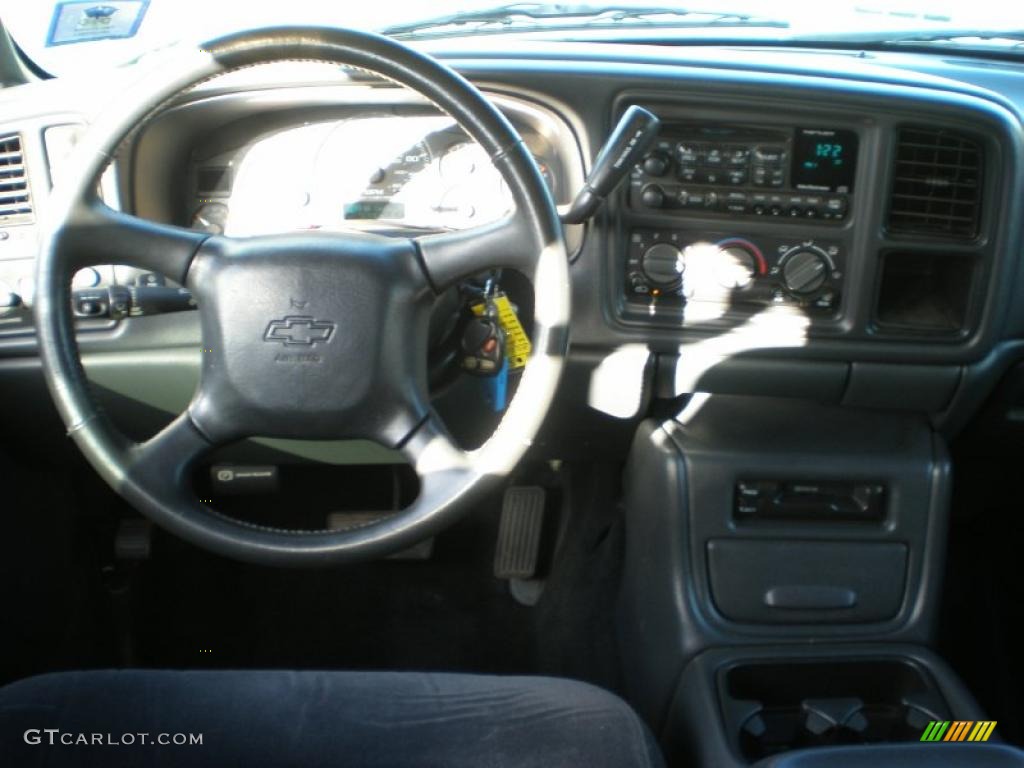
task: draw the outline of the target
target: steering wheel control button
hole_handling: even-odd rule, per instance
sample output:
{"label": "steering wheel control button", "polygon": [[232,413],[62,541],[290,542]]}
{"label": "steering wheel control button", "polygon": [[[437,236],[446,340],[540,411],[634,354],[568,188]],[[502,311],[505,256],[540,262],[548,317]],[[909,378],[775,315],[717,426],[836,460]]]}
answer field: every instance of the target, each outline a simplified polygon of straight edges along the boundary
{"label": "steering wheel control button", "polygon": [[108,290],[102,289],[91,289],[93,290],[77,291],[73,294],[73,307],[75,315],[84,318],[94,318],[108,316],[110,303]]}

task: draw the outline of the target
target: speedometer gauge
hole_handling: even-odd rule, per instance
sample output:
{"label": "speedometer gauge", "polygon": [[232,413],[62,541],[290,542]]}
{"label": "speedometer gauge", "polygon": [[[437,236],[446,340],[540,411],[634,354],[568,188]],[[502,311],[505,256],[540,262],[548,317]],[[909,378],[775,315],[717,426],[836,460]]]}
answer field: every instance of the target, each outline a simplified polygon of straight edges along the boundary
{"label": "speedometer gauge", "polygon": [[420,141],[392,159],[388,164],[375,170],[368,180],[368,184],[361,194],[365,198],[381,198],[390,199],[401,193],[411,180],[426,169],[431,164],[432,156],[426,142]]}

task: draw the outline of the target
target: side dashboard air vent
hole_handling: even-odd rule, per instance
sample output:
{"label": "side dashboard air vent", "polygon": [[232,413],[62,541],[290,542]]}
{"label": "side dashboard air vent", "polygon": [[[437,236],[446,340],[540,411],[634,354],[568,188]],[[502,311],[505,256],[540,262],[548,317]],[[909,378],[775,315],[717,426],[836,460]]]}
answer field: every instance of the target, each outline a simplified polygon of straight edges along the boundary
{"label": "side dashboard air vent", "polygon": [[888,226],[890,232],[941,237],[970,239],[978,234],[981,203],[982,150],[977,142],[949,131],[924,128],[902,128],[898,135]]}
{"label": "side dashboard air vent", "polygon": [[31,220],[33,211],[22,146],[21,137],[15,134],[0,137],[0,224],[18,223]]}

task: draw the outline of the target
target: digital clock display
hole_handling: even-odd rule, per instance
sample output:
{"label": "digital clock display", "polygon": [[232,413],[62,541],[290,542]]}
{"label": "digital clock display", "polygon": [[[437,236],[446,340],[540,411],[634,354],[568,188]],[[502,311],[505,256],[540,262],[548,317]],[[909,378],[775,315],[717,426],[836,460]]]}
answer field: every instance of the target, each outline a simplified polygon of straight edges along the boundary
{"label": "digital clock display", "polygon": [[795,188],[815,191],[845,193],[853,190],[858,144],[858,137],[854,131],[838,129],[798,128],[796,132],[792,157],[792,181]]}

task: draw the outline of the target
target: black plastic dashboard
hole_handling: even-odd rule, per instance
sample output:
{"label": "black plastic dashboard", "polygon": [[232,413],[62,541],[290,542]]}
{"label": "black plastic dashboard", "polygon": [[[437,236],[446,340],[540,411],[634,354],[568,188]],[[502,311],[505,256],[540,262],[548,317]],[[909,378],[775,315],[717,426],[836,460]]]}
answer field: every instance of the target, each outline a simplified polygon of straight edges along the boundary
{"label": "black plastic dashboard", "polygon": [[[656,159],[638,169],[585,232],[574,229],[572,354],[576,371],[565,383],[566,418],[636,418],[648,399],[696,391],[793,396],[859,406],[926,411],[949,430],[964,422],[1020,353],[1024,307],[1013,299],[1020,291],[1022,185],[1024,68],[1015,62],[920,54],[751,48],[520,42],[502,37],[502,45],[440,44],[432,50],[500,101],[551,175],[558,203],[567,203],[617,116],[631,103],[655,110],[666,125]],[[343,120],[352,103],[339,106],[335,86],[282,79],[268,71],[198,93],[154,123],[118,165],[122,203],[143,216],[185,224],[219,193],[199,183],[201,171],[228,167],[247,137],[288,124]],[[89,121],[90,111],[116,90],[119,72],[87,94],[68,81],[40,82],[0,92],[0,137],[17,132],[25,142],[37,215],[42,213],[48,181],[41,131],[48,125]],[[11,285],[30,268],[31,246],[21,235],[34,224],[0,222],[0,250],[0,279]],[[388,219],[396,208],[355,206],[367,199],[366,185],[331,211],[341,219]],[[360,97],[393,116],[408,113],[424,119],[424,106],[396,101],[389,89],[362,87]],[[116,350],[119,338],[139,336],[129,329],[110,327],[83,335],[83,349]],[[33,355],[29,336],[0,338],[0,362]],[[187,321],[168,318],[159,345],[178,326],[180,347],[198,346]],[[436,151],[438,169],[447,150]],[[430,203],[444,214],[445,201]]]}

